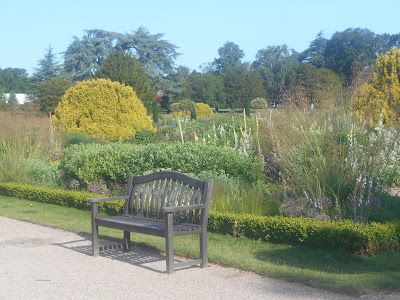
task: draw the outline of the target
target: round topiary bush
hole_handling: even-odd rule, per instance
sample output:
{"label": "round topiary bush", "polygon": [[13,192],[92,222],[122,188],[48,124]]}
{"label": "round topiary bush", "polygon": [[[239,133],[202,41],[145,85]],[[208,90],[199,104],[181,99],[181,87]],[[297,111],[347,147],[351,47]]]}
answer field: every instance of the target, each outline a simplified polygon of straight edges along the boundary
{"label": "round topiary bush", "polygon": [[124,140],[134,136],[136,132],[145,129],[156,131],[152,126],[152,122],[142,102],[137,98],[136,94],[132,88],[123,84],[106,79],[94,79],[92,80],[78,82],[77,85],[69,89],[62,98],[55,110],[55,115],[53,116],[54,124],[62,130],[69,132],[81,132],[89,135],[100,136],[105,139],[110,140],[115,140],[119,139]]}
{"label": "round topiary bush", "polygon": [[211,117],[215,114],[214,113],[209,105],[204,103],[196,103],[197,117],[198,118],[209,117]]}
{"label": "round topiary bush", "polygon": [[258,97],[258,98],[253,99],[250,104],[251,108],[256,109],[264,109],[268,108],[268,101],[266,99]]}

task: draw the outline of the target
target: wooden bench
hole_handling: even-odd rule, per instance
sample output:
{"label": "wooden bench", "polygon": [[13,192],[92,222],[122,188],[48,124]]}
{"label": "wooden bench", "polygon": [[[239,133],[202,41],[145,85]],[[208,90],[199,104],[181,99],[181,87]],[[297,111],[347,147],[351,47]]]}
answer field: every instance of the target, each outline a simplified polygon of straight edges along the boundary
{"label": "wooden bench", "polygon": [[[165,237],[166,249],[166,269],[168,274],[173,273],[175,268],[199,264],[202,268],[208,266],[207,241],[207,223],[213,182],[209,180],[205,181],[199,180],[177,172],[163,171],[147,175],[139,176],[130,175],[128,181],[127,194],[123,196],[103,198],[93,198],[87,199],[91,205],[92,231],[92,249],[94,257],[99,255],[98,228],[100,226],[124,230],[124,249],[128,251],[130,244],[130,232],[134,232],[156,236]],[[173,236],[200,234],[200,259],[187,262],[174,263]],[[108,201],[121,200],[125,200],[124,209],[122,215],[110,217],[98,217],[98,203]]]}

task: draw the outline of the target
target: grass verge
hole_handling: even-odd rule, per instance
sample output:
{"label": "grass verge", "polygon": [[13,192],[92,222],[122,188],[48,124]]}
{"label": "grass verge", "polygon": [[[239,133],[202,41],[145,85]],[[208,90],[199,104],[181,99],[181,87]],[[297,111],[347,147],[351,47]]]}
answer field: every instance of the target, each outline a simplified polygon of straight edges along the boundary
{"label": "grass verge", "polygon": [[[274,278],[278,278],[301,283],[315,287],[338,292],[357,295],[388,290],[400,291],[400,252],[375,256],[366,258],[350,255],[344,252],[336,252],[310,249],[306,247],[297,247],[285,245],[278,245],[250,240],[246,238],[237,238],[209,233],[209,257],[211,262],[255,272],[259,274]],[[0,196],[0,215],[6,216],[53,226],[81,233],[90,233],[90,212],[66,207],[23,200],[16,198]],[[199,255],[198,238],[194,236],[176,237],[174,241],[176,254],[193,257]],[[164,239],[140,234],[132,234],[132,241],[138,245],[151,245],[162,251],[165,251]],[[122,232],[100,227],[100,234],[105,237],[117,239],[122,237]]]}

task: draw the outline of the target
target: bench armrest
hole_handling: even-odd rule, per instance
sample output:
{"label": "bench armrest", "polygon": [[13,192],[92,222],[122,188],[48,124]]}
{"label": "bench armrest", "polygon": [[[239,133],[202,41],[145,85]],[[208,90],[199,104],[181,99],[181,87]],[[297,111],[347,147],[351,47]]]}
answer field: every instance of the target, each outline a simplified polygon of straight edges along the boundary
{"label": "bench armrest", "polygon": [[205,207],[205,205],[203,204],[200,204],[196,205],[189,205],[185,206],[167,207],[163,207],[162,209],[163,213],[172,213],[178,211],[187,210],[204,209]]}
{"label": "bench armrest", "polygon": [[111,201],[120,200],[124,200],[128,198],[128,196],[126,195],[124,196],[119,196],[103,198],[89,198],[88,201],[90,203],[97,203]]}

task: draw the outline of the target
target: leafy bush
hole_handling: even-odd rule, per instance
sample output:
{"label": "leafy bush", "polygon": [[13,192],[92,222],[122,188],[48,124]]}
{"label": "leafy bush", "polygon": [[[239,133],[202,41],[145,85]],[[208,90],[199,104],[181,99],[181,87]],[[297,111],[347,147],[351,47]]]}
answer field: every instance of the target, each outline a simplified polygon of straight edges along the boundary
{"label": "leafy bush", "polygon": [[65,148],[71,145],[76,144],[83,144],[92,143],[97,141],[98,143],[98,139],[95,139],[91,137],[84,133],[78,132],[63,132],[63,138],[64,140],[62,145]]}
{"label": "leafy bush", "polygon": [[137,144],[142,144],[146,145],[147,144],[151,144],[155,143],[160,142],[160,138],[156,132],[147,129],[143,129],[143,130],[138,131],[135,136],[128,140],[128,142],[134,143]]}
{"label": "leafy bush", "polygon": [[144,129],[155,130],[152,126],[152,122],[142,102],[137,98],[136,94],[132,88],[119,83],[104,79],[98,79],[88,81],[78,82],[77,85],[68,90],[55,110],[55,114],[53,118],[55,125],[62,130],[70,132],[81,132],[90,135],[97,135],[109,140],[127,139],[135,135],[137,131]]}
{"label": "leafy bush", "polygon": [[258,97],[258,98],[253,99],[250,104],[251,108],[256,109],[264,109],[268,108],[268,101],[266,99]]}
{"label": "leafy bush", "polygon": [[160,144],[140,145],[114,143],[107,145],[92,144],[82,145],[73,145],[66,149],[63,159],[61,161],[61,168],[69,175],[79,179],[86,183],[97,182],[102,179],[107,180],[114,180],[120,183],[125,183],[129,174],[142,174],[146,171],[149,171],[161,168],[167,168],[185,173],[192,173],[197,174],[209,170],[218,171],[222,170],[230,176],[239,177],[247,181],[253,182],[263,177],[263,163],[262,158],[243,155],[230,148],[220,148],[199,143],[187,143],[183,144],[177,143],[164,143]]}
{"label": "leafy bush", "polygon": [[375,124],[383,118],[384,124],[400,125],[400,83],[399,79],[400,73],[400,50],[397,48],[393,48],[389,53],[379,55],[376,60],[376,66],[375,66],[370,79],[361,89],[361,93],[356,102],[356,109],[359,115],[364,119],[368,121],[372,120]]}
{"label": "leafy bush", "polygon": [[209,105],[204,103],[196,103],[197,117],[198,118],[211,117],[215,114],[214,113]]}

